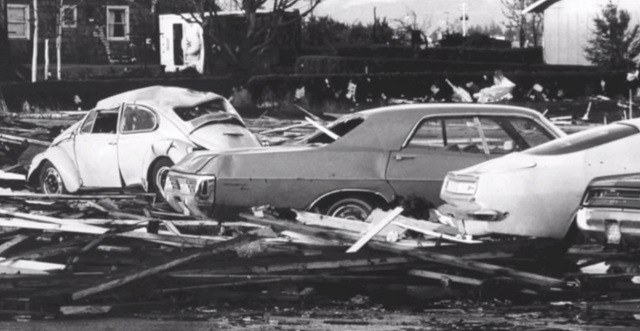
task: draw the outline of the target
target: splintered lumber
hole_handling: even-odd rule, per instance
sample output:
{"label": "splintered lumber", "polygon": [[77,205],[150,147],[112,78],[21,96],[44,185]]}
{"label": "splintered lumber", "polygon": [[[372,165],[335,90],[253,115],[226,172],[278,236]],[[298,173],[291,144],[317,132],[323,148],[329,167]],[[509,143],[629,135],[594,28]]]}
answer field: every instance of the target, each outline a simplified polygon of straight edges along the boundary
{"label": "splintered lumber", "polygon": [[323,270],[351,270],[355,268],[370,268],[370,270],[375,270],[379,267],[392,266],[403,266],[413,262],[413,260],[407,257],[383,254],[366,255],[361,253],[353,254],[339,253],[310,257],[257,259],[238,262],[235,261],[227,263],[218,264],[203,270],[190,270],[174,272],[170,274],[171,277],[182,278],[200,278],[217,277],[221,274],[240,274],[245,273],[262,274],[292,272],[305,272]]}
{"label": "splintered lumber", "polygon": [[475,261],[465,260],[454,256],[421,250],[411,250],[413,251],[400,250],[392,245],[384,243],[372,242],[369,246],[374,249],[390,252],[395,252],[399,254],[405,254],[423,261],[432,262],[468,270],[475,271],[495,276],[509,277],[515,281],[525,284],[538,286],[546,288],[553,288],[562,287],[566,284],[562,279],[558,279],[550,277],[522,271],[487,263]]}
{"label": "splintered lumber", "polygon": [[425,221],[420,221],[412,219],[399,215],[394,220],[392,224],[399,226],[406,229],[421,233],[428,236],[446,240],[459,243],[472,244],[480,243],[480,241],[468,239],[465,239],[451,235],[439,232],[438,230],[442,228],[446,227],[446,225]]}
{"label": "splintered lumber", "polygon": [[[101,235],[111,232],[108,228],[85,224],[75,219],[63,219],[46,216],[28,214],[0,209],[0,214],[15,218],[5,219],[0,219],[0,226],[18,227],[23,228],[77,233]],[[117,234],[119,236],[139,239],[178,246],[186,245],[200,247],[220,241],[220,238],[201,236],[182,235],[178,236],[174,235],[157,234],[135,231],[131,231]]]}
{"label": "splintered lumber", "polygon": [[452,282],[469,285],[478,286],[482,285],[483,281],[477,279],[466,277],[435,272],[424,270],[409,270],[409,274],[413,276],[431,279],[438,280],[445,282],[451,281]]}
{"label": "splintered lumber", "polygon": [[26,180],[26,176],[23,174],[19,174],[8,172],[7,172],[0,170],[0,180],[15,181],[24,181]]}
{"label": "splintered lumber", "polygon": [[21,144],[25,142],[29,144],[37,145],[47,147],[51,144],[49,142],[36,139],[28,138],[17,136],[5,134],[0,134],[0,141],[7,142],[5,143]]}
{"label": "splintered lumber", "polygon": [[5,252],[29,239],[34,238],[35,235],[18,234],[15,237],[8,241],[0,245],[0,255],[3,255]]}
{"label": "splintered lumber", "polygon": [[[244,275],[235,275],[245,280],[226,282],[221,282],[209,284],[195,285],[172,288],[161,289],[157,292],[164,293],[170,293],[190,291],[195,291],[219,288],[234,287],[285,282],[334,282],[341,283],[347,281],[353,281],[360,282],[365,281],[370,283],[384,281],[392,281],[398,279],[393,277],[377,276],[360,276],[338,275],[326,275],[320,274],[318,275],[270,275],[266,276]],[[218,278],[224,277],[233,278],[233,276],[222,276]]]}
{"label": "splintered lumber", "polygon": [[[528,285],[532,285],[550,288],[562,287],[565,283],[563,280],[513,269],[492,264],[475,261],[466,260],[455,256],[439,253],[425,249],[417,249],[409,250],[403,249],[393,244],[374,241],[368,243],[368,247],[372,249],[413,257],[419,260],[446,265],[454,267],[478,272],[494,276],[508,277],[515,281]],[[272,220],[264,218],[259,218],[251,215],[241,214],[240,217],[246,220],[265,226],[270,226],[275,229],[287,230],[311,235],[316,234],[320,234],[331,237],[338,240],[349,241],[353,241],[353,237],[344,235],[339,233],[330,233],[305,225],[289,222],[285,220]]]}
{"label": "splintered lumber", "polygon": [[0,267],[12,268],[21,270],[24,274],[25,271],[32,270],[38,272],[43,272],[57,270],[61,270],[65,268],[65,266],[61,264],[50,263],[44,262],[35,261],[19,260],[7,261],[6,262],[4,258],[0,258]]}
{"label": "splintered lumber", "polygon": [[144,193],[130,194],[95,194],[75,195],[67,194],[53,195],[38,193],[11,192],[9,193],[0,193],[0,198],[28,199],[59,200],[95,200],[104,199],[127,200],[132,200],[139,197],[150,198],[155,197],[155,194]]}
{"label": "splintered lumber", "polygon": [[57,298],[66,301],[75,301],[119,287],[134,281],[149,277],[179,266],[188,263],[223,252],[234,249],[253,242],[259,240],[260,234],[246,234],[227,241],[211,245],[195,251],[189,251],[178,256],[169,258],[151,265],[143,266],[139,268],[110,276],[105,279],[95,283],[76,288],[50,291],[31,297],[32,301],[42,302],[52,298]]}
{"label": "splintered lumber", "polygon": [[383,219],[380,220],[369,230],[353,245],[345,252],[352,253],[356,252],[369,242],[373,237],[393,221],[396,217],[402,213],[404,209],[402,207],[398,207],[393,210],[387,213],[386,214]]}
{"label": "splintered lumber", "polygon": [[307,225],[326,227],[358,233],[360,233],[367,228],[368,224],[364,224],[363,222],[333,217],[319,214],[296,210],[297,217],[296,220],[301,223]]}

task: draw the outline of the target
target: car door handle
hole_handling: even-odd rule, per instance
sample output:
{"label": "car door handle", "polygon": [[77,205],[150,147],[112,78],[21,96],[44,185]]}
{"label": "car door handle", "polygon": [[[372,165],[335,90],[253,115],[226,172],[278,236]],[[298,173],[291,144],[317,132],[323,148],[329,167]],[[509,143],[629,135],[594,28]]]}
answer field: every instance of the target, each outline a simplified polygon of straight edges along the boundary
{"label": "car door handle", "polygon": [[117,143],[117,141],[112,141],[108,142],[108,145],[116,145]]}
{"label": "car door handle", "polygon": [[396,154],[395,156],[395,160],[398,161],[400,161],[410,159],[414,159],[417,157],[414,155],[408,155],[400,154]]}

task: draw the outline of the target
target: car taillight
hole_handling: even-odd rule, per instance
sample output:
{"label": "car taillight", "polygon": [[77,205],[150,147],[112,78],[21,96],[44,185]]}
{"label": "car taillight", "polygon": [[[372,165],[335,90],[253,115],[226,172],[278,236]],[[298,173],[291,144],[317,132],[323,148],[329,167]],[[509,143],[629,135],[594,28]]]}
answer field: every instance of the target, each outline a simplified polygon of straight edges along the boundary
{"label": "car taillight", "polygon": [[450,193],[462,195],[471,195],[475,194],[478,185],[476,180],[459,180],[451,177],[447,177],[444,183],[444,190]]}

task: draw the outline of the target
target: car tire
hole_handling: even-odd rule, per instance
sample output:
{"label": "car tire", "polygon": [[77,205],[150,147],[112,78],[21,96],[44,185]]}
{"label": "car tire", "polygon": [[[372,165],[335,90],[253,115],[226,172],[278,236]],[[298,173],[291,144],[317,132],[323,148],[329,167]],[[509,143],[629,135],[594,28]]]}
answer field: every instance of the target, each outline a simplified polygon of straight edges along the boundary
{"label": "car tire", "polygon": [[353,220],[364,221],[375,208],[373,203],[368,199],[360,197],[352,197],[354,196],[340,199],[332,203],[326,210],[325,214],[329,216]]}
{"label": "car tire", "polygon": [[165,200],[164,189],[164,182],[168,173],[170,169],[174,164],[170,159],[166,158],[161,158],[154,163],[150,173],[149,180],[149,191],[155,193],[158,200],[163,201]]}
{"label": "car tire", "polygon": [[49,161],[44,161],[40,169],[39,175],[39,179],[40,189],[44,194],[57,195],[64,194],[68,193],[60,173],[56,167]]}

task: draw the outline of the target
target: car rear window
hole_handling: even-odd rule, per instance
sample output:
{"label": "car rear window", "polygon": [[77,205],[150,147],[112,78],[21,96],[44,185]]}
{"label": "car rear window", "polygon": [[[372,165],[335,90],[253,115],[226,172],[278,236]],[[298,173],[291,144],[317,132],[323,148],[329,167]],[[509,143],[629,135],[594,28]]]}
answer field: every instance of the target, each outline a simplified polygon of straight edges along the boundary
{"label": "car rear window", "polygon": [[225,113],[227,113],[227,107],[226,103],[224,99],[216,99],[195,106],[187,107],[175,107],[174,111],[183,121],[188,122],[206,115]]}
{"label": "car rear window", "polygon": [[523,153],[535,155],[555,155],[566,154],[581,151],[590,148],[598,146],[637,134],[639,130],[632,126],[623,124],[614,124],[573,134],[561,139],[558,139],[529,150]]}

